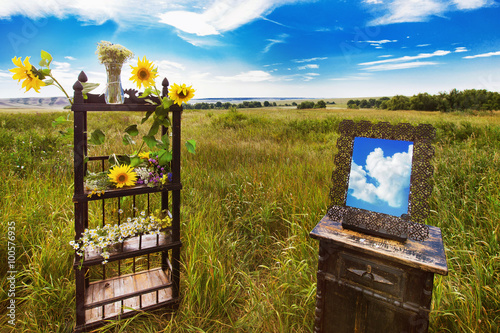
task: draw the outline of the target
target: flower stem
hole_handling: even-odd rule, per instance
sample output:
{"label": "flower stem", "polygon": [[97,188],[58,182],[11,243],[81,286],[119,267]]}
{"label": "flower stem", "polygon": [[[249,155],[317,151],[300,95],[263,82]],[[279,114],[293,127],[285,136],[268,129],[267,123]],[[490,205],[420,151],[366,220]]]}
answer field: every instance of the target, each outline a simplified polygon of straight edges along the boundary
{"label": "flower stem", "polygon": [[53,82],[57,84],[56,85],[66,96],[66,97],[72,106],[73,105],[73,101],[69,96],[65,90],[62,86],[57,80],[56,78],[49,74],[48,76],[53,80],[55,81]]}

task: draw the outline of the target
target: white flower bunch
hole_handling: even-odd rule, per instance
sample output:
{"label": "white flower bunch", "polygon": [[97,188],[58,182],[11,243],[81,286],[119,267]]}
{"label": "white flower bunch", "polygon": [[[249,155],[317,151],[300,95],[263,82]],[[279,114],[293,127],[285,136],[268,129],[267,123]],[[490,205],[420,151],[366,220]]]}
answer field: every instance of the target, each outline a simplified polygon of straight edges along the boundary
{"label": "white flower bunch", "polygon": [[111,62],[115,62],[123,64],[127,60],[133,58],[133,53],[129,50],[121,45],[112,43],[108,41],[102,41],[97,45],[97,49],[96,53],[101,64],[102,63]]}
{"label": "white flower bunch", "polygon": [[138,167],[134,169],[134,170],[138,177],[140,179],[144,182],[143,183],[147,185],[149,181],[150,176],[150,172],[149,168],[145,167]]}
{"label": "white flower bunch", "polygon": [[160,219],[152,215],[146,217],[146,213],[142,211],[139,217],[128,217],[125,223],[119,224],[108,224],[103,227],[98,226],[96,229],[85,229],[81,238],[77,241],[72,240],[69,243],[79,256],[83,257],[86,251],[101,251],[101,257],[104,259],[102,263],[107,263],[109,258],[109,247],[116,244],[123,243],[125,239],[141,235],[155,235],[160,234],[162,223],[171,222],[169,218]]}

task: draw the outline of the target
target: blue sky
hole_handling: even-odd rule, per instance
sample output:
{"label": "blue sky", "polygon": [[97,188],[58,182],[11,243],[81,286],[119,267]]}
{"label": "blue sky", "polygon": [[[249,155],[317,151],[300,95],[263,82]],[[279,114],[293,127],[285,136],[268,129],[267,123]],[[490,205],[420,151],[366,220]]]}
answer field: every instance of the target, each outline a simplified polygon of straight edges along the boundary
{"label": "blue sky", "polygon": [[[95,53],[97,43],[102,40],[124,45],[141,58],[145,55],[157,65],[161,76],[167,76],[171,82],[193,84],[197,98],[236,97],[304,97],[315,98],[392,96],[397,94],[410,95],[425,92],[432,94],[453,89],[484,89],[500,92],[500,1],[490,0],[361,0],[356,1],[324,0],[194,0],[146,1],[114,0],[110,1],[38,0],[11,1],[3,0],[0,9],[0,34],[2,49],[0,60],[0,98],[15,97],[62,96],[55,87],[43,88],[40,94],[31,91],[25,94],[11,77],[8,69],[14,67],[11,60],[14,56],[31,56],[32,64],[38,64],[41,48],[54,56],[53,67],[58,78],[70,90],[80,70],[85,70],[91,82],[105,83],[104,68],[97,60]],[[126,88],[131,86],[129,66],[125,66],[122,80]]]}
{"label": "blue sky", "polygon": [[396,216],[407,213],[410,184],[411,169],[413,150],[413,143],[408,141],[387,140],[357,137],[354,140],[353,153],[346,205]]}

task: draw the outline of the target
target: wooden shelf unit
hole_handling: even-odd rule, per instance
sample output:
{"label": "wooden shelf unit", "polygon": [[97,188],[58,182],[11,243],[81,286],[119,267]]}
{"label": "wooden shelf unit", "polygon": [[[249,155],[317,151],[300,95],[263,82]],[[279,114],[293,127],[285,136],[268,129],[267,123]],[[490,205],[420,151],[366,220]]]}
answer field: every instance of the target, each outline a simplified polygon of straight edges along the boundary
{"label": "wooden shelf unit", "polygon": [[[86,82],[86,75],[82,72],[74,86],[74,103],[71,108],[74,113],[74,185],[75,241],[80,238],[85,229],[89,227],[89,203],[102,201],[102,225],[106,224],[105,215],[108,219],[112,212],[107,212],[110,201],[116,200],[119,206],[124,197],[132,197],[135,209],[136,197],[147,196],[146,212],[150,212],[150,195],[158,196],[161,211],[167,210],[172,220],[171,226],[163,229],[159,235],[143,235],[127,239],[114,250],[110,251],[110,257],[106,265],[101,264],[103,260],[99,253],[87,251],[83,259],[75,253],[76,315],[75,332],[84,332],[106,324],[106,320],[130,317],[140,312],[163,308],[173,310],[178,306],[180,277],[180,249],[182,245],[180,238],[180,191],[182,187],[180,175],[181,121],[182,107],[172,105],[168,115],[171,121],[171,143],[173,158],[171,162],[172,181],[161,189],[144,186],[137,186],[129,188],[108,190],[99,195],[91,195],[90,191],[85,190],[84,179],[89,163],[101,163],[101,171],[105,170],[105,162],[109,156],[87,156],[87,112],[139,112],[154,111],[157,106],[148,104],[134,96],[125,99],[125,103],[118,105],[105,104],[102,96],[87,94],[87,99],[83,98],[81,82]],[[106,268],[109,264],[117,264],[117,272]],[[168,81],[164,80],[163,95],[167,92]],[[167,128],[162,126],[161,135],[167,134]],[[136,265],[136,260],[142,262],[147,262],[147,266],[141,264]],[[101,269],[101,278],[95,278]],[[110,276],[109,271],[113,271],[114,276]]]}

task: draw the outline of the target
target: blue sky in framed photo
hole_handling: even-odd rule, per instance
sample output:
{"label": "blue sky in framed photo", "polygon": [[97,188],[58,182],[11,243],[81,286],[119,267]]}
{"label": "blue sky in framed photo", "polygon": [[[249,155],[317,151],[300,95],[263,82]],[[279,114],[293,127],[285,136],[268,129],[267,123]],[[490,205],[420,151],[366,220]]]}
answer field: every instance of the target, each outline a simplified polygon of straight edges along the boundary
{"label": "blue sky in framed photo", "polygon": [[50,97],[63,95],[54,87],[43,88],[39,94],[31,90],[27,93],[11,78],[12,58],[31,56],[31,64],[38,64],[42,48],[54,56],[53,71],[60,82],[70,90],[80,71],[85,69],[90,82],[105,83],[105,71],[95,55],[97,42],[105,40],[124,45],[136,54],[135,60],[126,65],[122,73],[123,88],[133,88],[129,64],[144,56],[155,63],[160,74],[158,84],[165,75],[173,83],[185,83],[197,89],[195,98],[260,97],[302,97],[306,98],[371,97],[447,92],[453,89],[484,89],[500,92],[500,2],[496,0],[239,0],[144,0],[139,2],[130,0],[89,1],[3,0],[0,9],[0,98],[17,97]]}
{"label": "blue sky in framed photo", "polygon": [[349,206],[387,214],[395,216],[408,213],[408,205],[410,186],[411,168],[413,152],[413,143],[408,141],[391,140],[356,137],[354,141],[353,152],[346,205]]}

